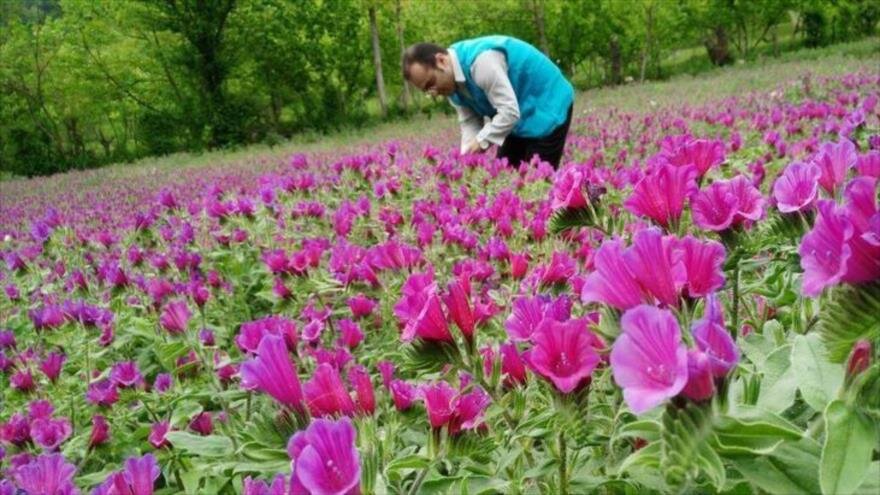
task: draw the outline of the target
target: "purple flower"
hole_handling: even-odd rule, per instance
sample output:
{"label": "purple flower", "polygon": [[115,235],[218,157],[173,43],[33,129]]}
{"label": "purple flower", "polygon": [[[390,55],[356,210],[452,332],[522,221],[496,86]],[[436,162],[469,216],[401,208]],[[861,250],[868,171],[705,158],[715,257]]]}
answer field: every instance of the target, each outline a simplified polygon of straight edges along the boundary
{"label": "purple flower", "polygon": [[360,414],[371,415],[375,412],[375,398],[373,385],[369,374],[364,366],[360,365],[352,366],[348,373],[348,379],[355,393],[355,401],[357,410]]}
{"label": "purple flower", "polygon": [[723,231],[728,229],[732,224],[737,211],[738,201],[736,197],[726,181],[718,181],[714,182],[694,195],[691,201],[691,205],[694,222],[701,229],[713,231]]}
{"label": "purple flower", "polygon": [[667,164],[662,164],[636,184],[632,193],[624,203],[627,210],[637,215],[648,217],[661,226],[666,227],[672,222],[679,219],[684,209],[685,200],[692,195],[696,188],[697,169],[692,166],[684,166],[678,167]]}
{"label": "purple flower", "polygon": [[[281,474],[277,474],[274,479],[271,485],[267,485],[265,481],[261,480],[253,480],[250,475],[243,480],[242,495],[288,495],[285,476]],[[289,495],[294,495],[291,491]]]}
{"label": "purple flower", "polygon": [[724,377],[735,367],[739,360],[740,354],[735,342],[725,327],[721,305],[716,296],[712,294],[706,298],[706,310],[703,318],[695,322],[692,331],[693,336],[698,348],[707,355],[712,373],[715,377]]}
{"label": "purple flower", "polygon": [[113,405],[119,398],[116,386],[110,379],[104,379],[90,384],[86,393],[86,399],[91,403],[96,405],[108,407]]}
{"label": "purple flower", "polygon": [[54,383],[57,380],[61,373],[62,368],[67,358],[64,354],[55,353],[50,351],[40,365],[40,369],[49,380]]}
{"label": "purple flower", "polygon": [[855,145],[850,141],[846,139],[842,139],[839,143],[833,143],[827,142],[822,144],[817,154],[813,157],[812,162],[817,165],[821,173],[819,179],[819,183],[828,194],[833,196],[837,188],[846,180],[846,176],[849,169],[855,166],[857,159],[857,155]]}
{"label": "purple flower", "polygon": [[404,411],[410,408],[417,397],[419,391],[416,387],[402,380],[395,379],[390,382],[389,388],[397,411]]}
{"label": "purple flower", "polygon": [[76,471],[76,467],[66,461],[63,455],[55,453],[56,454],[44,454],[13,470],[13,477],[18,487],[28,494],[51,495],[73,495],[79,493],[73,482]]}
{"label": "purple flower", "polygon": [[256,320],[248,322],[242,324],[239,333],[235,338],[236,345],[244,352],[255,353],[263,337],[268,334],[279,336],[283,337],[289,351],[295,351],[298,339],[296,323],[289,319],[279,315],[272,315]]}
{"label": "purple flower", "polygon": [[685,386],[681,391],[682,395],[693,401],[700,402],[711,398],[714,394],[714,384],[709,357],[704,352],[692,349],[687,352],[687,382]]}
{"label": "purple flower", "polygon": [[29,392],[35,389],[35,384],[32,373],[30,369],[16,371],[9,379],[10,385],[16,390],[22,392]]}
{"label": "purple flower", "polygon": [[677,321],[670,311],[646,305],[641,305],[626,311],[621,320],[622,333],[615,341],[611,352],[610,361],[615,382],[623,389],[624,399],[632,411],[637,414],[644,413],[679,393],[687,382],[687,349],[681,341],[680,331]]}
{"label": "purple flower", "polygon": [[512,311],[505,322],[505,328],[510,339],[514,341],[528,341],[539,324],[546,318],[552,318],[558,321],[564,321],[570,319],[571,301],[565,294],[554,299],[539,295],[534,297],[520,296],[513,300]]}
{"label": "purple flower", "polygon": [[171,388],[172,384],[172,378],[170,374],[166,373],[161,373],[156,376],[153,385],[153,390],[158,394],[163,394]]}
{"label": "purple flower", "polygon": [[167,433],[170,431],[170,421],[165,420],[152,424],[148,438],[149,443],[155,448],[161,448],[170,445],[170,443],[166,438]]}
{"label": "purple flower", "polygon": [[154,483],[162,473],[153,454],[147,454],[142,457],[130,457],[125,461],[123,470],[113,473],[94,491],[92,495],[152,495],[154,491]]}
{"label": "purple flower", "polygon": [[191,313],[185,301],[172,301],[167,304],[163,310],[160,319],[161,326],[170,333],[177,334],[185,332],[187,328]]}
{"label": "purple flower", "polygon": [[34,439],[35,443],[47,451],[55,451],[62,443],[68,439],[72,432],[70,422],[65,418],[55,420],[46,418],[37,418],[31,425],[31,437]]}
{"label": "purple flower", "polygon": [[360,475],[361,471],[359,455],[355,443],[356,431],[348,417],[335,421],[315,418],[305,431],[297,432],[288,442],[288,452],[292,460],[292,468],[291,493],[306,493],[328,495],[356,495],[359,491]]}
{"label": "purple flower", "polygon": [[93,449],[105,443],[109,440],[109,425],[104,416],[100,415],[94,415],[92,418],[92,429],[89,441],[89,449]]}
{"label": "purple flower", "polygon": [[349,299],[347,303],[351,312],[352,312],[353,318],[357,319],[365,317],[371,314],[376,307],[378,303],[361,293]]}
{"label": "purple flower", "polygon": [[821,172],[816,164],[795,162],[787,166],[773,185],[773,196],[780,212],[789,213],[805,211],[811,208],[818,195],[819,179]]}
{"label": "purple flower", "polygon": [[316,368],[311,379],[303,385],[303,394],[310,412],[314,417],[341,415],[354,415],[355,406],[336,368],[326,362]]}
{"label": "purple flower", "polygon": [[445,381],[440,381],[436,383],[422,386],[419,392],[421,397],[424,402],[429,421],[432,428],[438,429],[449,423],[455,413],[456,400],[458,396],[458,392]]}
{"label": "purple flower", "polygon": [[257,357],[243,363],[240,372],[242,380],[242,386],[248,389],[258,389],[270,395],[286,407],[298,411],[303,411],[303,394],[300,382],[294,365],[291,361],[283,338],[275,335],[265,335],[260,342],[257,351]]}
{"label": "purple flower", "polygon": [[625,310],[638,305],[642,302],[641,289],[636,279],[630,271],[624,258],[624,251],[623,242],[619,239],[614,239],[603,242],[595,255],[594,264],[594,271],[588,275],[581,293],[583,303],[602,302],[618,309]]}
{"label": "purple flower", "polygon": [[853,234],[853,227],[843,210],[839,208],[831,200],[821,200],[818,205],[818,214],[812,230],[803,237],[798,251],[801,257],[800,265],[804,270],[802,289],[804,295],[814,297],[821,293],[824,288],[838,284],[846,272],[847,263],[852,255],[852,249],[848,242]]}
{"label": "purple flower", "polygon": [[725,257],[725,249],[721,243],[714,241],[702,241],[689,235],[678,241],[677,249],[681,251],[681,257],[687,276],[686,288],[688,297],[701,297],[713,292],[722,287],[725,281],[723,270],[723,265]]}
{"label": "purple flower", "polygon": [[583,172],[579,167],[571,166],[557,174],[551,192],[551,208],[554,210],[565,208],[576,209],[581,208],[587,205],[588,201],[584,194],[585,177]]}
{"label": "purple flower", "polygon": [[533,347],[522,356],[533,371],[551,382],[561,393],[569,393],[588,383],[592,373],[600,361],[599,355],[596,351],[597,341],[601,347],[601,341],[587,329],[586,321],[578,319],[561,322],[547,317],[538,327],[532,336]]}
{"label": "purple flower", "polygon": [[681,253],[674,249],[676,239],[671,236],[663,236],[660,230],[656,228],[651,228],[636,232],[632,245],[623,255],[630,272],[642,288],[642,292],[650,295],[659,302],[667,306],[674,307],[678,306],[680,290],[688,280],[686,269],[682,261]]}
{"label": "purple flower", "polygon": [[403,286],[401,297],[394,309],[395,314],[403,327],[401,337],[404,342],[408,342],[417,337],[425,340],[441,342],[455,342],[449,330],[445,315],[443,311],[438,291],[437,285],[433,280],[433,272],[429,271],[423,274],[417,273],[410,276]]}
{"label": "purple flower", "polygon": [[110,375],[110,379],[119,387],[126,388],[135,386],[143,381],[140,371],[136,363],[132,361],[124,361],[115,364],[112,368]]}
{"label": "purple flower", "polygon": [[204,411],[195,415],[189,423],[189,428],[203,436],[210,435],[213,431],[213,422],[212,413]]}

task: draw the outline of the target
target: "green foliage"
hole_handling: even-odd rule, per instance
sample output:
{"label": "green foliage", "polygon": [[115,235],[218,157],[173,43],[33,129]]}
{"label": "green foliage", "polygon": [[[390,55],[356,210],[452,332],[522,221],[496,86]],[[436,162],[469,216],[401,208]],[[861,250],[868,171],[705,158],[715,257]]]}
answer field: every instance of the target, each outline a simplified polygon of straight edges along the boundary
{"label": "green foliage", "polygon": [[834,400],[827,405],[824,416],[826,436],[821,455],[819,478],[822,493],[844,495],[854,493],[864,479],[871,465],[872,453],[880,437],[875,421],[864,416],[841,400]]}
{"label": "green foliage", "polygon": [[856,341],[860,339],[876,340],[880,333],[880,283],[873,283],[854,286],[844,285],[833,290],[828,301],[823,306],[819,318],[820,334],[828,350],[830,358],[833,362],[841,363],[845,360]]}

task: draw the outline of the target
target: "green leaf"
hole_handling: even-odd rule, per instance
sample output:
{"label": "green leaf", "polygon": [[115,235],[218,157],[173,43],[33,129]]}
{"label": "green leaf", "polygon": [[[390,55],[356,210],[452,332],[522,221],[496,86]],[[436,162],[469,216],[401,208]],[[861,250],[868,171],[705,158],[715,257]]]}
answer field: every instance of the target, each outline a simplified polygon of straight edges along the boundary
{"label": "green leaf", "polygon": [[837,391],[843,383],[844,370],[842,365],[829,362],[825,348],[819,336],[815,333],[807,335],[796,335],[791,353],[792,368],[798,381],[798,386],[806,403],[816,411],[823,411],[825,407],[836,395]]}
{"label": "green leaf", "polygon": [[661,431],[661,425],[659,422],[651,420],[641,420],[623,425],[616,434],[616,438],[642,438],[649,442],[659,439]]}
{"label": "green leaf", "polygon": [[767,455],[776,449],[782,442],[798,440],[802,437],[802,432],[795,426],[777,415],[759,408],[743,406],[736,411],[737,417],[725,416],[717,419],[714,428],[714,435],[715,447],[722,456],[729,457],[747,455]]}
{"label": "green leaf", "polygon": [[842,363],[847,357],[855,342],[860,339],[867,339],[872,340],[880,337],[880,282],[875,282],[871,284],[861,284],[857,286],[842,285],[832,290],[830,299],[822,308],[819,318],[819,328],[822,339],[825,343],[832,362]]}
{"label": "green leaf", "polygon": [[781,494],[814,494],[819,493],[818,475],[819,449],[815,442],[805,439],[795,443],[783,442],[772,454],[765,456],[741,456],[730,459],[738,471],[750,482],[766,492]]}
{"label": "green leaf", "polygon": [[384,472],[389,479],[394,479],[397,472],[404,470],[418,470],[423,469],[429,466],[430,460],[427,456],[419,454],[412,454],[390,461],[386,466]]}
{"label": "green leaf", "polygon": [[849,407],[842,400],[834,400],[828,404],[824,415],[826,432],[825,444],[822,449],[819,478],[823,494],[844,495],[854,493],[862,482],[871,464],[873,448],[878,444],[878,434],[875,423]]}
{"label": "green leaf", "polygon": [[590,226],[595,226],[597,223],[594,213],[588,208],[580,208],[576,209],[570,208],[566,208],[555,211],[550,219],[548,225],[550,233],[558,234],[567,230]]}
{"label": "green leaf", "polygon": [[232,441],[227,437],[216,435],[200,436],[181,431],[173,431],[168,433],[166,437],[172,444],[176,448],[184,450],[191,454],[203,457],[211,457],[218,458],[232,455],[234,451]]}
{"label": "green leaf", "polygon": [[785,345],[777,349],[768,355],[763,365],[759,367],[762,377],[761,386],[757,405],[774,412],[781,412],[791,406],[795,398],[798,382],[790,364],[791,345]]}

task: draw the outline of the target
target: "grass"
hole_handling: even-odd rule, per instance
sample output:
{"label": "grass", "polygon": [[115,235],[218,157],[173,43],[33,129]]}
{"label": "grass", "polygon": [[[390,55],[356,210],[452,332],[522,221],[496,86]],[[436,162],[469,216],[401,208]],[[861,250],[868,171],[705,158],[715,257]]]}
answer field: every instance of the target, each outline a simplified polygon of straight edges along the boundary
{"label": "grass", "polygon": [[[785,53],[777,57],[758,56],[755,60],[738,62],[734,65],[693,75],[683,74],[664,80],[593,89],[577,93],[576,110],[583,114],[614,108],[626,111],[648,110],[658,106],[667,106],[688,103],[694,104],[753,91],[768,91],[808,73],[818,76],[831,75],[862,70],[877,71],[880,66],[880,38],[870,38],[865,40],[815,49],[802,49]],[[233,150],[223,150],[200,153],[182,153],[142,159],[135,162],[108,166],[114,174],[123,172],[120,168],[128,168],[131,175],[143,175],[146,170],[202,166],[223,163],[241,163],[252,167],[255,159],[280,159],[294,153],[353,151],[360,147],[393,139],[423,138],[434,136],[438,145],[454,142],[457,125],[454,116],[441,113],[415,115],[408,119],[394,121],[328,135],[304,135],[271,147],[264,144],[254,145]],[[6,181],[20,179],[5,177]]]}

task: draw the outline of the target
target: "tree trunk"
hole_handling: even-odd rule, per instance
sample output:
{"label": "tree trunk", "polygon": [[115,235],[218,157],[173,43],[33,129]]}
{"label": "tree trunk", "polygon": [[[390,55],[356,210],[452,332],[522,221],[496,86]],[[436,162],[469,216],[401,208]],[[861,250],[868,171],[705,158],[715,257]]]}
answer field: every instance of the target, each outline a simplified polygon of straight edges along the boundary
{"label": "tree trunk", "polygon": [[[402,13],[401,0],[396,0],[396,23],[398,39],[402,58],[406,48],[404,40],[404,31],[402,17]],[[410,103],[412,99],[409,82],[405,79],[403,81],[402,104],[404,112],[408,112]]]}
{"label": "tree trunk", "polygon": [[654,4],[652,3],[647,6],[646,13],[646,32],[645,43],[641,54],[640,75],[640,82],[644,82],[649,54],[652,53],[653,43],[653,24]]}
{"label": "tree trunk", "polygon": [[730,53],[727,35],[724,27],[720,25],[714,28],[711,34],[704,39],[704,44],[707,50],[708,55],[713,65],[720,66],[726,65],[732,63],[733,59]]}
{"label": "tree trunk", "polygon": [[549,49],[546,35],[542,0],[532,0],[532,8],[536,32],[537,32],[540,49],[549,57]]}
{"label": "tree trunk", "polygon": [[610,76],[611,83],[615,85],[619,84],[623,81],[622,74],[622,61],[620,45],[617,35],[613,35],[610,41],[609,46]]}
{"label": "tree trunk", "polygon": [[377,89],[380,105],[380,110],[382,118],[387,117],[387,100],[382,69],[381,50],[379,39],[379,34],[376,16],[376,10],[375,6],[369,6],[369,16],[374,65],[375,69]]}

